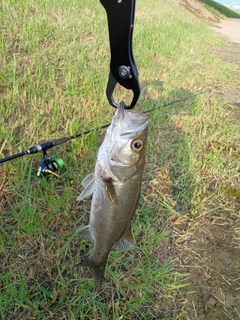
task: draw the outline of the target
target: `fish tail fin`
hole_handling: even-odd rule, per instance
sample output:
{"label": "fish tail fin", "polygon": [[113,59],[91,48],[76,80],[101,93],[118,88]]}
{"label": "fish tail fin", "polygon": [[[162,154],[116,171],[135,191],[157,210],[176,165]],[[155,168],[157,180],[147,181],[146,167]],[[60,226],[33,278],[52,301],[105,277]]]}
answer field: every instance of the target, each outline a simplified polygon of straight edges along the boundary
{"label": "fish tail fin", "polygon": [[101,287],[104,276],[105,268],[106,268],[107,258],[100,262],[101,263],[97,263],[91,258],[91,254],[89,257],[83,259],[81,263],[79,264],[83,267],[87,267],[90,268],[94,281],[95,286],[99,288]]}

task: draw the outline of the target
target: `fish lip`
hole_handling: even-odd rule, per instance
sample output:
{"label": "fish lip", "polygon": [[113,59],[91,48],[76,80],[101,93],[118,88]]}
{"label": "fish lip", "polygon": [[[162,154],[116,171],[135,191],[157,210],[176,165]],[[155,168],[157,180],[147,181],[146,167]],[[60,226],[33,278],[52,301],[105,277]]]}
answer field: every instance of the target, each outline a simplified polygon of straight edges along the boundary
{"label": "fish lip", "polygon": [[124,113],[125,115],[126,111],[124,107],[124,104],[120,103],[120,105],[119,105],[115,114],[115,116],[118,122],[119,120],[121,123],[124,117]]}
{"label": "fish lip", "polygon": [[123,127],[128,127],[130,123],[131,130],[135,130],[135,128],[142,127],[142,126],[146,127],[147,126],[148,118],[144,113],[132,113],[127,111],[124,107],[124,103],[120,103],[120,104],[117,109],[115,116],[116,116],[116,120],[122,128],[122,129],[126,129]]}
{"label": "fish lip", "polygon": [[145,129],[148,125],[148,117],[143,113],[135,113],[127,112],[129,111],[124,108],[124,103],[120,103],[112,119],[112,122],[108,130],[109,135],[110,133],[111,141],[115,140],[115,135],[120,137],[121,136],[131,135],[132,134],[136,131],[141,131]]}
{"label": "fish lip", "polygon": [[124,110],[125,112],[124,106],[120,104],[117,108],[117,110],[116,110],[114,115],[112,119],[111,126],[110,124],[109,131],[112,135],[114,131],[115,127],[122,123],[124,116]]}

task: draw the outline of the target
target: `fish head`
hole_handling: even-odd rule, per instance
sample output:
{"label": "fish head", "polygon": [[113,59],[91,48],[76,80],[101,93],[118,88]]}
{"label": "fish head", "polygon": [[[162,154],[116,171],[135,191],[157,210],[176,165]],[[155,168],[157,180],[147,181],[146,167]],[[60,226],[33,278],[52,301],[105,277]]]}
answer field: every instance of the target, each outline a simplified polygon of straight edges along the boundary
{"label": "fish head", "polygon": [[108,139],[107,137],[108,142],[111,147],[109,150],[110,154],[110,159],[109,168],[111,171],[119,180],[124,181],[130,178],[134,175],[142,172],[145,162],[145,154],[148,131],[148,117],[143,113],[130,113],[120,104],[113,118],[107,133]]}

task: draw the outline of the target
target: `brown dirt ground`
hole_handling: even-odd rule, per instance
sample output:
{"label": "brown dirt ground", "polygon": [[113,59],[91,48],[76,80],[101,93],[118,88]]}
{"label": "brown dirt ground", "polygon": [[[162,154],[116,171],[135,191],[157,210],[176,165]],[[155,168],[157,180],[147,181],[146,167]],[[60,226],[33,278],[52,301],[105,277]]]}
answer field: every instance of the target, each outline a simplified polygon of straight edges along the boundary
{"label": "brown dirt ground", "polygon": [[[181,319],[196,320],[235,320],[240,319],[240,257],[239,253],[240,247],[240,198],[239,192],[230,196],[226,197],[227,206],[230,210],[224,210],[220,209],[211,213],[206,217],[202,217],[195,222],[190,236],[185,237],[184,234],[189,228],[187,220],[175,225],[174,230],[178,243],[178,253],[180,258],[182,269],[190,274],[189,285],[185,290],[185,293],[193,291],[194,293],[186,297],[188,301],[185,307],[185,313],[181,315]],[[225,47],[216,53],[223,60],[240,65],[240,19],[227,19],[216,24],[216,31],[222,35],[226,41]],[[218,98],[226,101],[226,107],[231,105],[233,108],[233,121],[239,123],[240,119],[240,91],[236,88],[226,88],[223,92],[217,94]]]}
{"label": "brown dirt ground", "polygon": [[[218,33],[224,38],[226,42],[225,46],[221,52],[217,52],[217,55],[222,59],[232,63],[236,64],[240,67],[240,19],[234,19],[230,18],[221,21],[217,24],[215,29],[217,33]],[[239,89],[233,88],[225,88],[224,92],[218,95],[219,99],[225,100],[235,107],[234,110],[234,115],[233,119],[239,123],[240,119],[240,93]]]}

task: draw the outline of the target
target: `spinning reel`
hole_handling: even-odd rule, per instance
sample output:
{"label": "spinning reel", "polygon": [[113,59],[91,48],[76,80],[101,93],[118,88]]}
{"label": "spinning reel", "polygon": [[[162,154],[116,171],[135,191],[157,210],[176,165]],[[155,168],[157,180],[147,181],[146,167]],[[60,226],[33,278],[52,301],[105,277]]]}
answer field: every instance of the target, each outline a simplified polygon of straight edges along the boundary
{"label": "spinning reel", "polygon": [[64,169],[65,165],[64,161],[60,158],[59,157],[47,156],[46,152],[44,152],[44,155],[42,160],[40,164],[38,169],[37,176],[40,177],[44,176],[53,175],[55,176],[64,182],[66,182],[66,181],[70,183],[70,185],[74,185],[75,184],[75,180],[71,178],[67,177],[63,177],[59,174],[62,169]]}
{"label": "spinning reel", "polygon": [[[34,146],[26,150],[8,157],[1,159],[0,158],[0,163],[3,163],[23,156],[37,153],[41,151],[43,152],[43,159],[42,159],[38,169],[37,176],[40,177],[49,175],[53,175],[60,179],[61,181],[66,182],[66,181],[70,183],[70,185],[74,185],[75,184],[75,180],[71,178],[66,177],[66,178],[60,175],[60,170],[64,169],[65,165],[64,161],[60,158],[58,157],[48,156],[47,153],[48,150],[58,145],[65,143],[70,140],[76,138],[86,132],[80,134],[68,137],[64,137],[59,139],[46,142],[40,145]],[[89,131],[85,133],[88,133],[91,131]]]}

